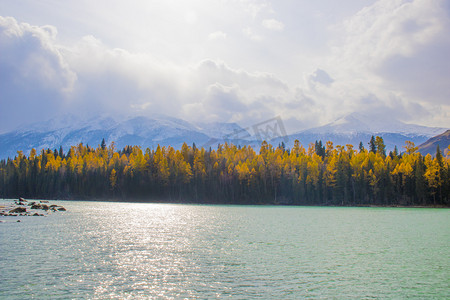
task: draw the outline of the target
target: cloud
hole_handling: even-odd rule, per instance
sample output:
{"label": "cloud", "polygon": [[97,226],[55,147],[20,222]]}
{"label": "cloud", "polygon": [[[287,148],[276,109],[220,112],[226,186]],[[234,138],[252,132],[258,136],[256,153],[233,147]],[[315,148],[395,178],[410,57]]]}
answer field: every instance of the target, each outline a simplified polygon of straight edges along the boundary
{"label": "cloud", "polygon": [[16,82],[23,80],[31,80],[36,81],[47,88],[63,91],[70,90],[73,84],[76,79],[74,75],[69,69],[60,52],[54,45],[54,41],[57,33],[56,28],[49,26],[37,27],[25,23],[19,24],[12,18],[6,18],[0,17],[0,34],[2,55],[0,59],[3,66],[13,71],[13,74],[9,74],[8,79],[15,76]]}
{"label": "cloud", "polygon": [[[242,69],[233,69],[223,62],[208,59],[192,66],[181,66],[165,61],[160,61],[148,53],[132,53],[124,49],[110,48],[94,36],[86,36],[74,44],[63,46],[58,45],[55,38],[56,30],[18,24],[12,19],[4,27],[2,38],[2,55],[2,67],[8,63],[15,68],[6,79],[10,81],[15,80],[11,74],[18,73],[21,80],[27,79],[28,96],[22,99],[25,108],[38,99],[37,106],[45,108],[54,114],[65,112],[80,114],[150,115],[155,113],[171,115],[189,120],[207,119],[217,121],[228,121],[243,120],[247,122],[258,122],[257,116],[274,116],[277,106],[275,99],[288,97],[290,91],[288,85],[272,74],[265,72],[249,72]],[[12,100],[22,95],[23,84],[20,80],[18,84],[5,86],[3,95],[10,95]],[[27,120],[40,109],[34,107],[28,111],[23,110],[10,116]],[[10,102],[3,96],[1,102],[5,112],[14,110],[15,102]],[[25,63],[21,65],[15,64],[23,57],[39,58],[37,63],[33,60],[24,59]],[[19,73],[24,70],[35,74],[28,80],[26,74]],[[21,43],[14,47],[4,45],[15,44],[19,39]],[[35,117],[46,119],[48,115]],[[249,111],[249,106],[253,106],[254,111]],[[12,36],[10,32],[20,32]],[[25,53],[17,56],[20,51]],[[7,58],[11,58],[12,64]]]}
{"label": "cloud", "polygon": [[254,19],[260,14],[263,12],[273,12],[272,6],[271,5],[268,1],[252,0],[237,0],[238,3],[243,7],[245,11],[249,12]]}
{"label": "cloud", "polygon": [[309,81],[312,83],[317,83],[322,84],[326,86],[328,86],[334,82],[334,81],[328,73],[323,70],[319,69],[316,69],[309,77]]}
{"label": "cloud", "polygon": [[[375,97],[377,105],[391,110],[391,115],[401,116],[406,121],[418,121],[430,118],[430,111],[438,111],[440,106],[442,112],[432,118],[436,121],[449,124],[445,121],[446,113],[450,108],[448,102],[450,95],[450,63],[447,56],[450,51],[450,39],[448,33],[450,26],[448,4],[443,0],[430,1],[418,0],[407,1],[403,0],[392,1],[388,0],[380,0],[332,28],[336,38],[333,43],[332,53],[322,65],[322,69],[334,76],[333,88],[328,91],[321,89],[320,93],[342,102],[347,109],[365,110],[366,105],[374,110],[373,103],[367,104],[364,99]],[[353,107],[345,103],[350,99],[354,103]],[[334,93],[334,98],[330,92]]]}
{"label": "cloud", "polygon": [[221,31],[215,31],[217,32],[210,33],[208,36],[209,39],[211,40],[215,40],[226,39],[227,35],[225,32]]}
{"label": "cloud", "polygon": [[234,69],[228,66],[224,62],[207,59],[209,60],[204,60],[197,65],[195,70],[209,85],[217,82],[224,85],[229,86],[236,84],[242,89],[261,94],[270,93],[275,91],[285,91],[289,89],[286,83],[270,73],[264,72],[250,72],[240,69]]}
{"label": "cloud", "polygon": [[57,29],[51,26],[37,27],[24,23],[18,24],[14,18],[8,18],[0,17],[0,91],[0,132],[11,129],[24,120],[33,121],[54,115],[66,105],[65,100],[66,95],[72,91],[77,78],[75,73],[71,71],[58,48],[54,46]]}
{"label": "cloud", "polygon": [[276,31],[280,31],[284,29],[284,24],[281,22],[274,19],[266,19],[262,21],[263,28],[264,27],[270,30]]}
{"label": "cloud", "polygon": [[[225,4],[217,2],[207,5],[183,4],[181,10],[166,3],[158,8],[149,22],[136,17],[121,30],[110,21],[97,26],[109,27],[109,34],[101,35],[86,24],[80,35],[59,38],[65,27],[41,26],[18,23],[14,18],[0,18],[0,116],[0,130],[5,130],[20,122],[47,118],[60,112],[152,115],[157,112],[192,121],[236,121],[245,126],[279,115],[285,120],[289,120],[288,131],[294,131],[330,122],[343,115],[356,111],[378,114],[387,117],[400,118],[405,121],[444,125],[449,124],[450,68],[448,57],[450,41],[447,32],[449,27],[449,6],[445,0],[379,0],[355,13],[356,9],[344,21],[330,26],[325,18],[314,21],[317,43],[312,39],[306,50],[304,45],[313,34],[297,38],[305,24],[303,18],[300,23],[290,5],[276,2],[249,0],[233,0]],[[164,12],[179,21],[173,21],[158,17]],[[317,52],[315,44],[321,44]]]}
{"label": "cloud", "polygon": [[242,30],[243,34],[249,38],[250,40],[259,42],[263,40],[263,36],[256,33],[255,33],[253,29],[249,27],[247,27]]}
{"label": "cloud", "polygon": [[183,104],[184,119],[196,119],[201,118],[205,121],[230,121],[248,124],[259,122],[261,117],[265,117],[270,118],[279,113],[279,108],[283,105],[279,100],[289,97],[290,91],[289,87],[282,81],[270,73],[256,72],[248,72],[244,70],[234,69],[228,66],[223,62],[211,60],[204,60],[190,70],[188,77],[195,80],[189,81],[189,85],[195,92],[189,94],[188,98],[193,100]]}
{"label": "cloud", "polygon": [[206,106],[207,111],[215,114],[215,115],[223,117],[225,113],[226,118],[230,119],[235,114],[245,114],[247,110],[246,105],[242,101],[242,96],[239,95],[240,89],[236,86],[224,86],[218,83],[209,86],[207,90],[207,94],[204,102]]}

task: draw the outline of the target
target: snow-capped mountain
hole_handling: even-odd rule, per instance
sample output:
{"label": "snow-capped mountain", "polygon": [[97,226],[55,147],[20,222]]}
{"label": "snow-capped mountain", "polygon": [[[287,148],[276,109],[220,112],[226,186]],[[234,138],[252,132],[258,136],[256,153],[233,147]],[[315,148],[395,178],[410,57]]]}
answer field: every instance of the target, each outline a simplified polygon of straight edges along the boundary
{"label": "snow-capped mountain", "polygon": [[[216,148],[219,143],[230,142],[243,146],[248,144],[257,150],[261,142],[260,137],[251,128],[247,130],[234,123],[192,123],[179,119],[162,115],[155,115],[151,117],[123,117],[101,116],[86,118],[82,118],[72,115],[64,115],[57,118],[27,126],[11,132],[0,134],[0,159],[16,156],[19,149],[28,155],[32,147],[39,151],[43,149],[58,149],[61,145],[66,152],[72,146],[82,143],[96,148],[104,138],[108,146],[113,140],[117,149],[121,149],[127,145],[139,145],[144,149],[148,148],[153,149],[158,145],[165,146],[171,146],[177,149],[185,142],[191,146],[193,142],[199,147]],[[387,150],[393,150],[396,145],[400,152],[408,139],[418,145],[422,144],[430,138],[444,132],[445,128],[428,127],[403,123],[397,120],[389,120],[377,119],[354,113],[338,119],[334,122],[323,126],[304,130],[294,134],[286,135],[281,132],[271,132],[269,127],[259,129],[265,132],[271,133],[269,142],[275,146],[283,142],[289,149],[297,138],[306,149],[310,143],[321,140],[324,145],[326,141],[331,141],[336,145],[352,144],[356,149],[361,141],[366,149],[372,135],[378,135],[383,137]],[[272,129],[281,127],[271,125]]]}
{"label": "snow-capped mountain", "polygon": [[446,128],[430,127],[404,123],[398,120],[391,118],[385,118],[381,116],[371,116],[359,113],[352,113],[342,117],[331,123],[318,127],[302,131],[302,133],[314,133],[325,134],[332,133],[347,134],[368,133],[372,134],[385,133],[396,133],[406,135],[413,135],[434,136],[443,132]]}
{"label": "snow-capped mountain", "polygon": [[218,142],[223,142],[223,138],[228,134],[234,131],[244,130],[236,123],[209,123],[193,124],[183,120],[161,115],[156,115],[150,118],[146,117],[115,118],[108,116],[84,119],[71,115],[65,115],[54,119],[20,128],[14,131],[0,135],[0,159],[16,156],[18,150],[22,150],[24,154],[28,154],[33,147],[38,150],[45,149],[58,149],[61,145],[66,152],[72,146],[82,143],[96,148],[104,138],[108,145],[114,141],[116,149],[121,149],[127,145],[138,145],[144,148],[155,148],[159,145],[164,146],[172,146],[179,149],[184,142],[192,145],[194,142],[197,146],[208,145],[215,146]]}
{"label": "snow-capped mountain", "polygon": [[[373,117],[357,113],[352,113],[326,125],[305,130],[296,133],[288,136],[288,146],[292,146],[294,142],[297,138],[304,147],[308,147],[309,144],[321,140],[324,145],[326,141],[331,141],[336,145],[343,145],[350,144],[356,149],[361,141],[366,149],[372,135],[382,137],[388,151],[393,150],[396,145],[400,152],[406,141],[412,141],[418,146],[430,138],[444,132],[447,128],[431,127],[404,123],[398,120],[392,118],[388,119],[381,117]],[[280,138],[272,143],[276,144],[282,141]]]}

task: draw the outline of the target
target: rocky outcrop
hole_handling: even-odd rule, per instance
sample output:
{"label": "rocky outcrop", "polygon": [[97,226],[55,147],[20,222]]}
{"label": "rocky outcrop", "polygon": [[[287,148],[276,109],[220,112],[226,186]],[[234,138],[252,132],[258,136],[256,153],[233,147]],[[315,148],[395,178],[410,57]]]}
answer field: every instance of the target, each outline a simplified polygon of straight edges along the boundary
{"label": "rocky outcrop", "polygon": [[[51,212],[55,212],[66,211],[66,209],[62,206],[54,204],[50,205],[51,204],[43,204],[50,201],[42,200],[38,202],[34,202],[28,203],[28,201],[23,198],[19,198],[18,200],[14,200],[14,203],[8,205],[4,205],[0,206],[0,216],[43,216],[47,215]],[[41,210],[45,213],[34,212],[28,211],[27,205],[31,210]]]}

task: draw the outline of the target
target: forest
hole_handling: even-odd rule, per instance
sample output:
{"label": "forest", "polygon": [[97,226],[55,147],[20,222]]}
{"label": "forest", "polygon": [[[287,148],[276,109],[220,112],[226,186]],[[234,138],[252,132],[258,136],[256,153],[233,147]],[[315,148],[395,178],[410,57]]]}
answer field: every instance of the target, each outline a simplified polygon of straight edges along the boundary
{"label": "forest", "polygon": [[435,156],[422,156],[412,142],[407,141],[401,154],[397,148],[387,154],[383,140],[379,135],[371,139],[366,150],[362,142],[357,150],[351,145],[334,145],[329,141],[324,144],[320,141],[310,144],[306,150],[297,139],[292,149],[287,149],[283,143],[275,147],[264,141],[257,152],[249,146],[242,147],[231,144],[219,144],[216,149],[205,149],[185,144],[178,151],[171,147],[160,147],[144,150],[137,146],[128,146],[117,151],[113,142],[108,147],[104,140],[95,148],[81,144],[71,147],[66,154],[61,146],[59,150],[44,149],[38,152],[33,148],[27,157],[20,150],[15,157],[0,161],[0,197],[7,198],[23,197],[41,199],[102,200],[186,203],[311,205],[330,206],[450,206],[450,158],[443,155],[439,147]]}

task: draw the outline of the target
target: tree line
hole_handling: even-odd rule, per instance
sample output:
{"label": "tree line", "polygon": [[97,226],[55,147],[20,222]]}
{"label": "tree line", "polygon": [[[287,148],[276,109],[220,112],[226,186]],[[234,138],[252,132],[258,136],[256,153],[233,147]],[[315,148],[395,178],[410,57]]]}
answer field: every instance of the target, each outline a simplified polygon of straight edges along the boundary
{"label": "tree line", "polygon": [[396,148],[387,155],[382,137],[376,136],[369,141],[367,150],[361,142],[357,150],[351,145],[335,146],[329,141],[324,144],[320,141],[310,144],[306,150],[297,139],[292,149],[287,149],[283,143],[275,147],[263,141],[258,153],[248,145],[242,147],[231,144],[219,144],[216,149],[206,149],[184,144],[178,151],[169,146],[143,150],[138,146],[129,146],[117,151],[113,142],[108,147],[104,140],[96,149],[83,144],[72,146],[66,154],[61,146],[59,151],[49,149],[38,152],[33,148],[27,157],[19,150],[16,157],[0,161],[0,197],[9,198],[21,196],[30,198],[53,199],[109,199],[131,201],[146,201],[194,203],[248,204],[323,205],[354,206],[362,205],[450,206],[450,157],[442,155],[439,147],[435,156],[422,156],[412,142],[407,141],[402,154]]}

